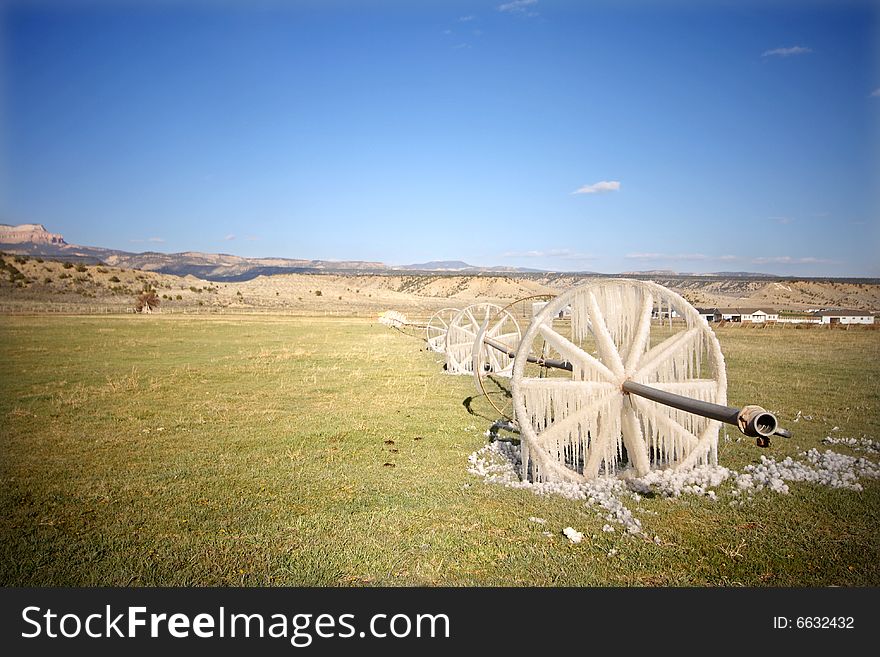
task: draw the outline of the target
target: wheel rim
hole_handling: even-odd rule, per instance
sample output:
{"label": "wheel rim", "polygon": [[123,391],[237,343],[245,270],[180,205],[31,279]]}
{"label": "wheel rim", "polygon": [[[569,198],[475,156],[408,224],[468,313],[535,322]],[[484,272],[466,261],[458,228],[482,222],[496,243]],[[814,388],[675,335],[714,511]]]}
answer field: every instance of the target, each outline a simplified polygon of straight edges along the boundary
{"label": "wheel rim", "polygon": [[450,323],[460,311],[456,308],[449,307],[437,311],[430,319],[426,327],[427,344],[429,349],[434,352],[441,353],[445,351],[445,345],[446,335]]}
{"label": "wheel rim", "polygon": [[[681,296],[655,283],[626,279],[611,279],[582,285],[558,296],[538,313],[523,337],[512,369],[512,390],[515,415],[521,431],[523,475],[537,481],[587,481],[601,474],[642,475],[653,469],[688,468],[701,463],[717,463],[717,440],[720,423],[624,393],[621,386],[626,379],[718,404],[726,404],[726,375],[719,343],[703,317]],[[540,370],[526,362],[529,353],[546,355],[570,361],[573,371],[556,370],[549,376],[539,376]],[[553,317],[570,306],[571,321],[554,323]],[[661,317],[668,314],[668,323],[661,326],[653,316],[659,307]]]}
{"label": "wheel rim", "polygon": [[[459,374],[473,374],[475,343],[483,325],[488,319],[491,323],[485,334],[506,344],[512,344],[514,348],[519,344],[521,333],[518,325],[512,315],[494,303],[479,303],[467,307],[458,313],[449,326],[446,337],[445,349],[447,357],[447,372]],[[512,371],[513,359],[509,356],[493,349],[490,355],[487,350],[486,355],[490,370],[499,374],[508,374]]]}

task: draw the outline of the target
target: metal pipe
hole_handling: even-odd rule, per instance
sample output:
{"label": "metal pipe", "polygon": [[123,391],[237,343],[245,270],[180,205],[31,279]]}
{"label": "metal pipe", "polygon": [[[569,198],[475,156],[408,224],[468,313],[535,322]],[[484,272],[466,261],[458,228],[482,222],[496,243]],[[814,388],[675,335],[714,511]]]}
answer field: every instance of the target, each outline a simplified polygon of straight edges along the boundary
{"label": "metal pipe", "polygon": [[773,414],[758,406],[753,405],[737,408],[710,403],[661,390],[642,384],[627,380],[622,384],[622,388],[625,393],[634,394],[671,407],[736,426],[746,435],[752,437],[770,437],[778,431],[778,421]]}
{"label": "metal pipe", "polygon": [[[760,445],[763,438],[765,444],[769,444],[768,438],[774,434],[790,438],[790,432],[780,428],[776,416],[757,405],[748,405],[742,408],[730,407],[703,401],[657,389],[647,385],[628,380],[622,384],[623,391],[628,394],[634,394],[674,408],[736,426],[746,436],[758,438]],[[528,356],[526,361],[538,365],[571,371],[573,366],[569,362],[553,359],[546,359]],[[506,346],[488,337],[483,337],[484,343],[513,357],[515,353]]]}
{"label": "metal pipe", "polygon": [[[570,371],[572,371],[572,365],[567,361],[555,359],[545,359],[532,356],[527,356],[527,362],[534,363],[543,366]],[[491,338],[483,336],[483,342],[487,345],[506,354],[513,359],[517,353],[505,345]]]}

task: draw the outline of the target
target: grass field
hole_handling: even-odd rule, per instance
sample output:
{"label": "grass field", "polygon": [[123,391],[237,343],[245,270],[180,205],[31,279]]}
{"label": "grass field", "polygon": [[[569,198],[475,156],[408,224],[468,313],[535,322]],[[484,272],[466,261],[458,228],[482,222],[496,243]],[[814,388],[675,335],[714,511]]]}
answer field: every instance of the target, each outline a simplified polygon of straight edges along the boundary
{"label": "grass field", "polygon": [[[486,484],[466,471],[468,454],[485,444],[492,409],[480,400],[463,404],[475,392],[471,378],[444,375],[437,355],[424,350],[422,343],[371,321],[272,317],[30,317],[0,317],[0,525],[0,584],[7,586],[381,585],[766,586],[880,585],[880,481],[865,479],[861,493],[792,482],[790,496],[765,491],[740,508],[702,497],[644,498],[638,512],[646,531],[661,542],[603,532],[595,510],[579,502]],[[775,413],[795,437],[760,451],[750,439],[721,441],[719,461],[738,470],[766,455],[779,459],[821,445],[824,436],[880,438],[880,331],[752,330],[737,328],[717,331],[728,365],[730,404],[760,403]],[[585,541],[573,545],[560,532],[569,525],[585,533]],[[529,521],[531,515],[548,520],[544,527]]]}

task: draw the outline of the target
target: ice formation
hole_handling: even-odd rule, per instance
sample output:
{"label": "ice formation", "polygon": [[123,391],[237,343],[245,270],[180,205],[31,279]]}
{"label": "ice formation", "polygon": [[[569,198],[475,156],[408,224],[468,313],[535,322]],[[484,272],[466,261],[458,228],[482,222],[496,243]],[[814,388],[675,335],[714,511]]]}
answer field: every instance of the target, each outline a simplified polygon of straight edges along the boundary
{"label": "ice formation", "polygon": [[[481,303],[469,306],[457,314],[450,324],[446,334],[445,347],[447,359],[447,373],[472,375],[474,371],[474,350],[476,339],[484,324],[488,323],[485,335],[515,351],[519,345],[521,334],[519,327],[512,315],[495,304]],[[490,372],[508,376],[513,365],[513,358],[507,353],[484,345],[475,360]]]}
{"label": "ice formation", "polygon": [[426,335],[428,348],[434,352],[441,353],[445,352],[446,341],[446,337],[449,325],[454,318],[460,311],[455,308],[443,308],[432,315],[426,327]]}
{"label": "ice formation", "polygon": [[[618,526],[624,534],[646,536],[640,520],[626,504],[636,503],[636,512],[643,495],[650,493],[673,500],[684,495],[701,496],[713,501],[725,499],[731,505],[741,505],[761,490],[787,495],[790,491],[787,482],[804,482],[836,488],[862,491],[861,478],[880,478],[880,465],[866,458],[813,449],[800,453],[801,461],[788,457],[778,462],[771,457],[762,456],[760,463],[745,466],[742,473],[717,465],[701,465],[688,470],[655,470],[642,477],[621,478],[606,476],[583,482],[531,482],[520,479],[520,452],[513,444],[495,440],[468,456],[468,472],[483,478],[486,482],[530,491],[538,495],[558,495],[571,500],[582,500],[595,509],[599,519],[603,521],[602,532],[613,533]],[[655,535],[652,540],[659,544],[660,538]]]}
{"label": "ice formation", "polygon": [[396,328],[400,328],[408,323],[406,316],[402,312],[391,310],[389,310],[379,314],[379,322],[384,325]]}
{"label": "ice formation", "polygon": [[566,527],[563,531],[563,533],[571,542],[576,544],[581,542],[583,538],[583,533],[579,532],[571,527]]}
{"label": "ice formation", "polygon": [[870,453],[880,452],[880,442],[866,437],[860,438],[833,438],[829,436],[822,440],[822,443],[834,445],[844,445],[849,447],[856,451],[864,451]]}
{"label": "ice formation", "polygon": [[[705,321],[686,301],[657,284],[626,280],[587,284],[559,296],[540,312],[523,338],[527,344],[543,341],[542,354],[549,347],[572,365],[570,376],[525,377],[520,364],[513,371],[514,402],[518,421],[523,428],[522,455],[522,476],[533,481],[583,481],[632,469],[641,477],[653,470],[717,464],[718,422],[621,392],[623,382],[629,380],[702,401],[726,405],[726,379],[720,346]],[[652,346],[653,317],[671,317],[674,310],[685,323],[670,335],[666,326]],[[571,336],[563,336],[552,326],[552,316],[570,303],[571,311]]]}

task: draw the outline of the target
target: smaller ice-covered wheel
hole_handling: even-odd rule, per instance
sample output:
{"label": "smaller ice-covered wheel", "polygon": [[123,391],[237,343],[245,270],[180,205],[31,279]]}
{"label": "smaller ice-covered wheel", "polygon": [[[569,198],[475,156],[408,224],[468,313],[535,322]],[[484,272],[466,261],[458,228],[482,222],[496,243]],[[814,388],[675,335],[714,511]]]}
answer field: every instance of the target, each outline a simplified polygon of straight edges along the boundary
{"label": "smaller ice-covered wheel", "polygon": [[[498,419],[511,423],[515,421],[510,390],[510,384],[494,376],[489,360],[491,356],[512,357],[517,351],[521,337],[517,329],[516,335],[512,329],[499,331],[500,338],[490,338],[488,343],[485,338],[489,328],[494,323],[492,319],[485,325],[486,331],[480,331],[472,357],[474,359],[473,368],[476,390],[498,414]],[[515,317],[529,320],[557,295],[544,293],[525,297],[510,303],[502,309]],[[507,379],[510,375],[510,368],[502,368],[499,375]]]}
{"label": "smaller ice-covered wheel", "polygon": [[[506,344],[518,346],[521,335],[519,327],[512,314],[495,304],[483,302],[471,305],[459,312],[449,325],[446,337],[445,349],[447,360],[447,372],[458,374],[472,374],[474,366],[474,351],[479,336],[485,325],[485,336]],[[480,361],[486,371],[509,375],[513,365],[513,358],[505,353],[492,349],[486,350],[485,359]]]}
{"label": "smaller ice-covered wheel", "polygon": [[430,350],[439,353],[444,352],[445,348],[446,335],[450,324],[455,317],[461,310],[449,307],[437,311],[430,319],[426,327],[427,345]]}

